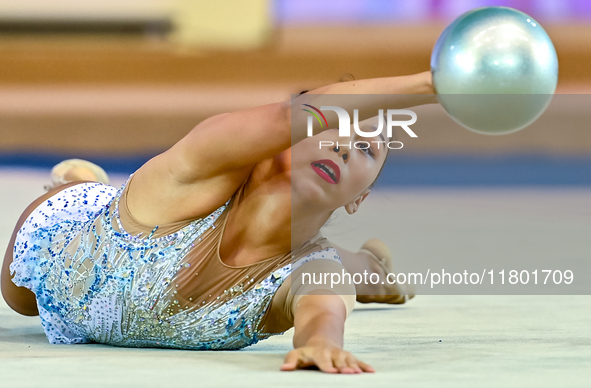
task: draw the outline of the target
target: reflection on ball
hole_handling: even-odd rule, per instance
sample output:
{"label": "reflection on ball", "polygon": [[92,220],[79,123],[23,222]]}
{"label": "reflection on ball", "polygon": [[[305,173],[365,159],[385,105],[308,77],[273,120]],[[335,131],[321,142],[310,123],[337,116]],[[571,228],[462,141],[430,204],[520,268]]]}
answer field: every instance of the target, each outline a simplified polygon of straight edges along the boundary
{"label": "reflection on ball", "polygon": [[547,107],[556,88],[558,73],[558,62],[555,49],[548,35],[536,21],[525,13],[506,7],[485,7],[472,10],[462,15],[446,28],[437,41],[431,56],[431,68],[434,86],[441,104],[451,117],[463,126],[476,132],[488,134],[502,134],[514,132],[527,126],[537,119]]}

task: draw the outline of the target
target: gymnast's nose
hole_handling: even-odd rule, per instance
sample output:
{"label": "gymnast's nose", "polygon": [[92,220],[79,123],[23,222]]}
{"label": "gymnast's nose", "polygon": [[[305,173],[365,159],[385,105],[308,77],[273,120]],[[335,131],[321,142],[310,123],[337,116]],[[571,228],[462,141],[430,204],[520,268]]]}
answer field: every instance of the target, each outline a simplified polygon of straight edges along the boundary
{"label": "gymnast's nose", "polygon": [[349,157],[349,152],[342,147],[339,147],[338,145],[333,148],[333,151],[337,153],[340,157],[342,157],[344,162],[347,163],[348,163]]}

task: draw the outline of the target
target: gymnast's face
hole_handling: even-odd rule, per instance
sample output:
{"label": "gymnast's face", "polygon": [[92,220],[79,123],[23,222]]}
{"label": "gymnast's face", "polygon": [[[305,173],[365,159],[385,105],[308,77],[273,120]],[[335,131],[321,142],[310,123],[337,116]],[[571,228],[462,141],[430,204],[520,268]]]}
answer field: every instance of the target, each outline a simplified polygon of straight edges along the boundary
{"label": "gymnast's face", "polygon": [[[312,206],[332,211],[343,206],[349,214],[356,212],[362,202],[370,191],[369,186],[373,183],[385,162],[388,152],[386,144],[389,140],[386,136],[385,131],[381,135],[370,137],[363,137],[359,135],[351,127],[351,137],[339,137],[339,129],[329,129],[315,136],[307,138],[291,147],[291,180],[292,194],[305,201]],[[365,132],[373,132],[378,124],[378,116],[359,122],[359,128]]]}

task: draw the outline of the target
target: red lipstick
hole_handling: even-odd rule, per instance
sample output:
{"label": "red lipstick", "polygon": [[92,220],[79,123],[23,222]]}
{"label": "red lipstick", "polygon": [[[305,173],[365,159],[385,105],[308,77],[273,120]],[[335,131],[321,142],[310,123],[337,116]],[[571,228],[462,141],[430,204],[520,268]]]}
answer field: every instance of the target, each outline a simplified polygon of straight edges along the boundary
{"label": "red lipstick", "polygon": [[327,159],[321,159],[323,160],[318,160],[311,163],[311,166],[315,171],[318,175],[328,182],[332,184],[338,184],[340,177],[340,169],[338,165],[334,161]]}

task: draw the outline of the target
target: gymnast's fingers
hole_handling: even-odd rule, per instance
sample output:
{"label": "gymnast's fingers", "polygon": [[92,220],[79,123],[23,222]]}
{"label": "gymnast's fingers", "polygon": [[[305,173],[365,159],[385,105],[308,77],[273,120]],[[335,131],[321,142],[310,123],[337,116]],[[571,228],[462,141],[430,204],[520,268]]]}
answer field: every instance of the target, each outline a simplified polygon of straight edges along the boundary
{"label": "gymnast's fingers", "polygon": [[293,350],[288,353],[287,354],[284,360],[284,362],[280,369],[282,371],[292,371],[296,369],[297,369],[299,358],[300,360],[300,351],[296,350]]}
{"label": "gymnast's fingers", "polygon": [[356,361],[359,367],[365,372],[371,373],[375,373],[375,369],[368,364],[362,361],[357,359]]}
{"label": "gymnast's fingers", "polygon": [[349,353],[346,358],[347,365],[355,371],[355,373],[362,373],[363,371],[358,364],[358,360],[351,354]]}
{"label": "gymnast's fingers", "polygon": [[337,373],[340,371],[334,367],[333,362],[330,351],[326,349],[323,349],[316,352],[313,357],[315,365],[323,372],[328,373]]}
{"label": "gymnast's fingers", "polygon": [[336,351],[338,352],[333,352],[333,359],[334,365],[339,371],[339,373],[348,374],[356,373],[356,370],[348,365],[347,359],[349,354],[348,352],[340,350]]}

